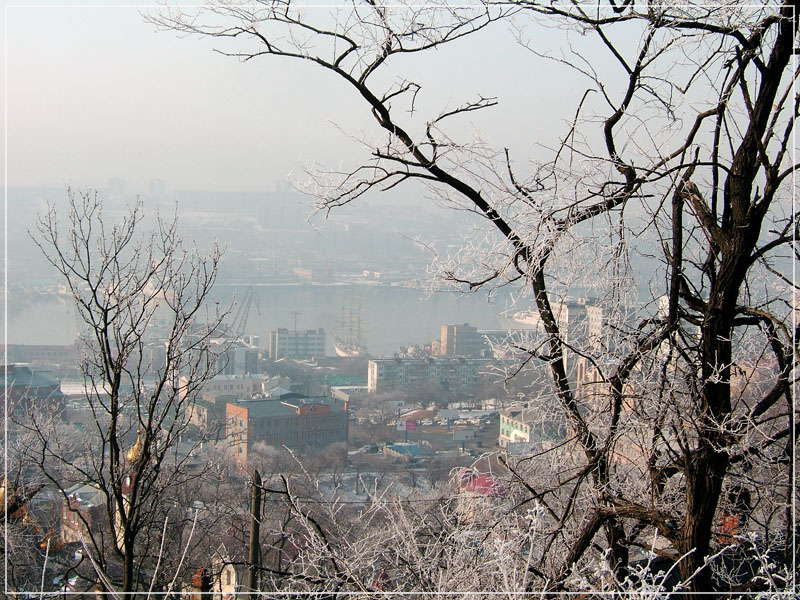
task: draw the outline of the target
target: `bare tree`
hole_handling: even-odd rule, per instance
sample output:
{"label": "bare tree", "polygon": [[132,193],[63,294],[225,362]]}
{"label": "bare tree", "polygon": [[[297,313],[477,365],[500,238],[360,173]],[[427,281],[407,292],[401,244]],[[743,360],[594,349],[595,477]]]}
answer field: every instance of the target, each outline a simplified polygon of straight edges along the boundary
{"label": "bare tree", "polygon": [[[224,315],[209,302],[221,254],[216,247],[207,256],[183,245],[177,230],[177,216],[169,221],[156,216],[148,233],[142,229],[146,225],[140,201],[121,215],[106,214],[96,192],[67,190],[68,205],[64,230],[55,207],[40,216],[35,242],[61,277],[75,303],[77,314],[85,329],[80,333],[85,397],[93,419],[83,438],[59,435],[59,410],[31,410],[23,424],[38,440],[28,451],[48,479],[59,489],[79,525],[80,535],[103,585],[111,591],[132,592],[153,577],[170,527],[179,532],[192,516],[190,508],[174,491],[202,475],[203,469],[192,464],[195,448],[178,447],[187,424],[184,415],[204,382],[216,373],[216,359],[208,347]],[[91,522],[86,511],[67,494],[70,487],[82,485],[101,499],[102,523]],[[121,582],[118,577],[113,565],[121,565]],[[189,383],[178,386],[180,375]]]}
{"label": "bare tree", "polygon": [[[710,566],[731,490],[750,489],[751,502],[739,511],[741,533],[758,529],[764,545],[784,539],[788,551],[794,531],[792,459],[798,430],[792,396],[798,352],[791,260],[797,257],[797,214],[790,202],[795,169],[792,144],[798,107],[794,62],[797,22],[792,1],[759,6],[610,2],[593,8],[580,3],[490,2],[462,7],[361,3],[317,12],[285,1],[217,6],[191,14],[167,8],[150,19],[169,29],[219,38],[222,52],[246,60],[269,56],[311,62],[345,82],[384,133],[364,141],[370,158],[347,172],[313,173],[312,188],[325,212],[372,192],[417,180],[427,186],[432,198],[474,212],[489,224],[488,247],[476,241],[473,253],[462,251],[441,265],[442,276],[465,289],[514,284],[531,296],[543,330],[542,342],[529,344],[527,364],[545,364],[550,383],[537,393],[550,395],[568,431],[558,464],[548,452],[526,459],[533,468],[514,470],[534,501],[545,504],[550,533],[536,548],[528,588],[563,589],[592,556],[608,565],[616,587],[629,579],[638,547],[657,551],[675,564],[690,591],[707,592],[721,587]],[[502,102],[483,94],[456,107],[421,115],[422,84],[392,75],[404,56],[436,50],[466,36],[477,38],[500,21],[512,23],[519,41],[531,50],[531,61],[553,60],[585,87],[559,140],[539,141],[540,153],[521,167],[509,149],[461,137],[457,124]],[[602,311],[602,332],[591,336],[573,333],[560,308],[578,284]],[[562,46],[537,49],[535,32],[542,26],[563,31]]]}
{"label": "bare tree", "polygon": [[[29,439],[15,435],[12,427],[7,427],[4,420],[3,425],[6,432],[5,447],[5,475],[0,484],[0,512],[4,525],[0,542],[4,568],[0,576],[4,589],[35,589],[40,585],[43,555],[46,550],[53,531],[40,526],[31,513],[30,505],[43,486],[39,478],[25,462],[25,446],[30,443]],[[7,402],[6,408],[9,414],[14,410],[13,402]]]}

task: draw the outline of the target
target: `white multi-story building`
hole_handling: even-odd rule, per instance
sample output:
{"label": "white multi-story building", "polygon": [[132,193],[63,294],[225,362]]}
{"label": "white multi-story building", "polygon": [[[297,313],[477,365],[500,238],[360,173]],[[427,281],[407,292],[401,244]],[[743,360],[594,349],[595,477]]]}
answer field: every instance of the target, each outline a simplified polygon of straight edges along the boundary
{"label": "white multi-story building", "polygon": [[269,355],[272,360],[277,360],[283,358],[288,358],[302,360],[317,357],[324,357],[326,352],[326,335],[324,329],[294,330],[280,328],[269,333]]}
{"label": "white multi-story building", "polygon": [[[262,375],[251,376],[241,375],[217,375],[203,383],[201,391],[203,395],[219,396],[224,395],[234,395],[240,398],[249,398],[264,393],[264,385],[268,378]],[[181,399],[184,397],[188,389],[189,380],[184,376],[180,376],[179,381]]]}
{"label": "white multi-story building", "polygon": [[425,359],[382,359],[370,360],[368,366],[368,392],[373,393],[380,393],[432,383],[439,384],[449,390],[463,393],[472,391],[476,381],[479,368],[493,361],[484,359],[459,357],[455,358],[434,357]]}

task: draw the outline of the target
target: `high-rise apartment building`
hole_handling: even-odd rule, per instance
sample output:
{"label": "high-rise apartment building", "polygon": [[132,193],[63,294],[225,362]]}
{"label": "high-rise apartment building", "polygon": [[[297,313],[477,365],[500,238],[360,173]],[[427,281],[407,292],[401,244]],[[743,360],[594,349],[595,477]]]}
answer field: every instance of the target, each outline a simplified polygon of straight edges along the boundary
{"label": "high-rise apartment building", "polygon": [[456,356],[477,357],[481,356],[485,344],[482,338],[478,333],[477,328],[465,323],[462,325],[442,325],[441,331],[440,354],[448,356]]}

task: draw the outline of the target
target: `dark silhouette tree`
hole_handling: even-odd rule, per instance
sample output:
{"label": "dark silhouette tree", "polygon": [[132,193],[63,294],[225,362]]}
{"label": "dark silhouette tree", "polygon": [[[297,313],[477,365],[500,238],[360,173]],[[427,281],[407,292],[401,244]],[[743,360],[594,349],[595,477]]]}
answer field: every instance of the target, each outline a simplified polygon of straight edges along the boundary
{"label": "dark silhouette tree", "polygon": [[[436,198],[481,216],[491,230],[490,243],[441,263],[441,275],[466,290],[516,283],[530,294],[544,334],[541,343],[528,344],[529,364],[544,363],[549,375],[548,392],[570,434],[561,447],[570,459],[557,466],[532,456],[527,462],[551,467],[514,470],[530,494],[527,502],[546,505],[552,527],[536,547],[539,566],[527,586],[561,590],[589,555],[604,559],[620,585],[630,572],[632,548],[645,547],[675,562],[688,589],[704,593],[719,588],[709,566],[721,514],[729,508],[725,491],[735,484],[761,494],[747,510],[767,544],[783,538],[789,549],[794,527],[792,458],[798,429],[792,396],[798,354],[791,260],[797,257],[797,213],[792,203],[793,143],[798,106],[795,63],[797,21],[794,2],[765,3],[761,6],[610,2],[594,7],[574,2],[488,2],[458,7],[357,2],[336,9],[316,10],[281,1],[211,8],[190,14],[169,8],[149,18],[169,30],[218,38],[222,52],[246,61],[271,57],[309,62],[344,82],[384,133],[366,141],[370,157],[351,170],[313,174],[319,209],[327,212],[372,192],[418,181]],[[502,100],[481,95],[456,107],[424,115],[421,107],[422,84],[394,75],[405,58],[441,49],[467,37],[486,42],[484,31],[510,21],[534,60],[554,60],[586,87],[574,99],[574,117],[557,141],[535,140],[542,150],[521,168],[509,149],[462,137],[458,124],[501,104]],[[600,335],[576,333],[560,317],[566,294],[577,284],[590,291],[603,315]],[[563,31],[562,45],[536,49],[541,26]],[[553,94],[556,82],[542,83],[541,94]]]}

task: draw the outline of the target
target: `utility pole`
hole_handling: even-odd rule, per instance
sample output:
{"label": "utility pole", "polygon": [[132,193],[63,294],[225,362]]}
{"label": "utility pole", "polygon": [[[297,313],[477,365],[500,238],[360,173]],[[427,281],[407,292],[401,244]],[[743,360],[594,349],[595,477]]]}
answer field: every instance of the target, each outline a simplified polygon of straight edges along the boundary
{"label": "utility pole", "polygon": [[251,595],[258,591],[259,542],[259,532],[261,513],[261,505],[262,481],[259,473],[256,469],[253,476],[251,502],[251,521],[249,547],[248,568],[248,589]]}

